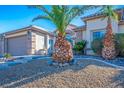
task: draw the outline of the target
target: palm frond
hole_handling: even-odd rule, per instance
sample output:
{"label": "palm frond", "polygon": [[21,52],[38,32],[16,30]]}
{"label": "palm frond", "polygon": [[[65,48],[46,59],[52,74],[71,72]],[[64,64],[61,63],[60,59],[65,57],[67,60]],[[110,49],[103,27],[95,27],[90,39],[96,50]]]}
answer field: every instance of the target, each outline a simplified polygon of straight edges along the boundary
{"label": "palm frond", "polygon": [[117,13],[113,12],[112,14],[113,20],[114,18],[117,22],[119,20],[118,15]]}
{"label": "palm frond", "polygon": [[49,20],[50,22],[50,20],[49,16],[46,16],[40,15],[38,16],[34,18],[33,18],[32,22],[36,21],[37,20],[41,20],[39,19],[43,20],[41,19],[45,20]]}
{"label": "palm frond", "polygon": [[45,17],[44,15],[40,15],[33,19],[33,21],[41,19],[49,20],[54,23],[57,29],[62,33],[63,33],[64,36],[65,32],[65,31],[67,27],[70,23],[76,16],[80,16],[80,15],[85,13],[87,10],[92,9],[97,7],[99,6],[74,6],[60,5],[55,5],[51,6],[51,10],[50,10],[46,8],[44,7],[46,6],[35,5],[37,6],[30,6],[30,7],[38,9],[45,13]]}
{"label": "palm frond", "polygon": [[115,11],[114,7],[110,5],[104,5],[106,6],[102,6],[102,12],[101,13],[106,16],[100,20],[104,20],[106,17],[111,19],[111,18],[115,20],[116,21],[118,21],[118,15]]}

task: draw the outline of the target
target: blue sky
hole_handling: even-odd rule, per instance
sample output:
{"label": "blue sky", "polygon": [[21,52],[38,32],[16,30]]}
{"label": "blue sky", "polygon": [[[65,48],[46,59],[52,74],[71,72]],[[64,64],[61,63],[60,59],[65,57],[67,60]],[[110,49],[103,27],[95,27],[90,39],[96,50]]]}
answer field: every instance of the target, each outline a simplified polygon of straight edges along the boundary
{"label": "blue sky", "polygon": [[[1,33],[17,29],[31,25],[35,25],[40,26],[43,28],[47,29],[48,31],[52,31],[56,29],[54,25],[50,22],[45,20],[40,20],[33,22],[32,23],[32,19],[41,13],[43,13],[39,10],[35,9],[30,9],[26,6],[22,5],[0,5],[0,33]],[[81,15],[80,17],[76,17],[72,22],[72,24],[74,24],[78,26],[80,26],[84,24],[82,20],[80,19]],[[95,12],[95,10],[91,10],[86,13],[84,13],[86,14],[81,16],[84,16],[89,15]],[[118,7],[124,7],[124,6],[115,6]],[[51,6],[45,6],[48,8]]]}

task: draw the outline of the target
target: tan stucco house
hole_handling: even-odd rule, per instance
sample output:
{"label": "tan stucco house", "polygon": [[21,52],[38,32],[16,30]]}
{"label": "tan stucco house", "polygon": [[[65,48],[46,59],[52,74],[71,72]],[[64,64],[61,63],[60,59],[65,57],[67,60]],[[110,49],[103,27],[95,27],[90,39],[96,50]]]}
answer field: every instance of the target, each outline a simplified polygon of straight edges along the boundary
{"label": "tan stucco house", "polygon": [[[24,28],[23,28],[12,31],[7,32],[2,34],[0,34],[0,54],[9,53],[14,56],[29,55],[35,55],[43,53],[41,52],[45,50],[47,54],[52,52],[54,47],[55,39],[56,39],[55,34],[57,31],[57,30],[52,33],[53,32],[49,32],[42,28],[37,26],[29,26]],[[78,27],[75,25],[71,24],[67,27],[66,31],[67,35],[69,35],[72,37],[73,41],[73,45],[77,42],[81,41],[82,40],[86,40],[87,42],[86,50],[86,54],[90,55],[94,54],[91,48],[91,41],[92,43],[93,39],[98,38],[104,36],[105,32],[106,32],[107,20],[103,14],[94,14],[81,18],[81,19],[85,24],[85,25]],[[119,17],[119,21],[112,20],[112,28],[114,33],[124,33],[124,10],[120,9],[116,10],[117,14],[118,12]]]}
{"label": "tan stucco house", "polygon": [[[86,54],[90,55],[94,54],[91,48],[91,41],[92,43],[93,39],[98,38],[104,36],[105,32],[106,32],[107,20],[103,14],[95,14],[93,15],[92,15],[81,18],[82,21],[86,23],[85,24],[84,26],[77,27],[76,29],[72,29],[75,31],[76,35],[76,37],[77,37],[75,41],[77,42],[82,40],[86,40],[87,42],[86,50]],[[119,17],[119,21],[112,20],[112,28],[114,33],[124,33],[124,10],[120,9],[116,10],[117,14],[118,12]]]}
{"label": "tan stucco house", "polygon": [[53,34],[40,27],[36,26],[30,26],[23,28],[12,31],[7,32],[2,34],[0,34],[0,54],[8,53],[14,56],[28,55],[32,55],[36,54],[34,55],[41,54],[43,52],[47,54],[48,52],[52,51],[53,47]]}

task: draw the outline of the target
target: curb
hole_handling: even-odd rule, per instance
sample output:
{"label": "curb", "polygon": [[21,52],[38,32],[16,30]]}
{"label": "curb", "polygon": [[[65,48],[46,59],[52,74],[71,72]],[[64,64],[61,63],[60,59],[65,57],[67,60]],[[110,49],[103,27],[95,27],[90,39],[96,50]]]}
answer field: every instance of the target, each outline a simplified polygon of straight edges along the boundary
{"label": "curb", "polygon": [[76,60],[87,59],[98,61],[99,61],[106,64],[114,67],[119,69],[124,70],[124,67],[113,64],[107,62],[99,59],[91,58],[75,58]]}
{"label": "curb", "polygon": [[[90,59],[88,60],[93,60],[101,62],[111,66],[119,69],[124,70],[124,67],[122,66],[120,66],[110,63],[107,62],[99,59],[91,58],[74,58],[75,60],[88,59],[86,60]],[[45,56],[46,60],[51,59],[51,57],[46,57]],[[40,58],[43,59],[45,58]]]}

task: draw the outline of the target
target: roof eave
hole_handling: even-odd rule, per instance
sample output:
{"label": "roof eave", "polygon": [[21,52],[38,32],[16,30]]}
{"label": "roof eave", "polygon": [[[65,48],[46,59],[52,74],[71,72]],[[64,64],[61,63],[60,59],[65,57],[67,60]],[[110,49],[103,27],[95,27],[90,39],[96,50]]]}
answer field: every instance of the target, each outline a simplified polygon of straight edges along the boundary
{"label": "roof eave", "polygon": [[105,15],[99,15],[97,16],[84,17],[80,18],[85,22],[89,20],[97,19],[98,18],[105,17]]}
{"label": "roof eave", "polygon": [[26,27],[19,29],[14,30],[7,32],[1,34],[6,34],[7,35],[21,32],[25,31],[34,30],[40,32],[42,32],[46,34],[52,35],[53,34],[39,27],[35,26],[30,26]]}
{"label": "roof eave", "polygon": [[80,26],[82,27],[78,27],[72,30],[76,31],[74,32],[82,31],[86,31],[86,26]]}

